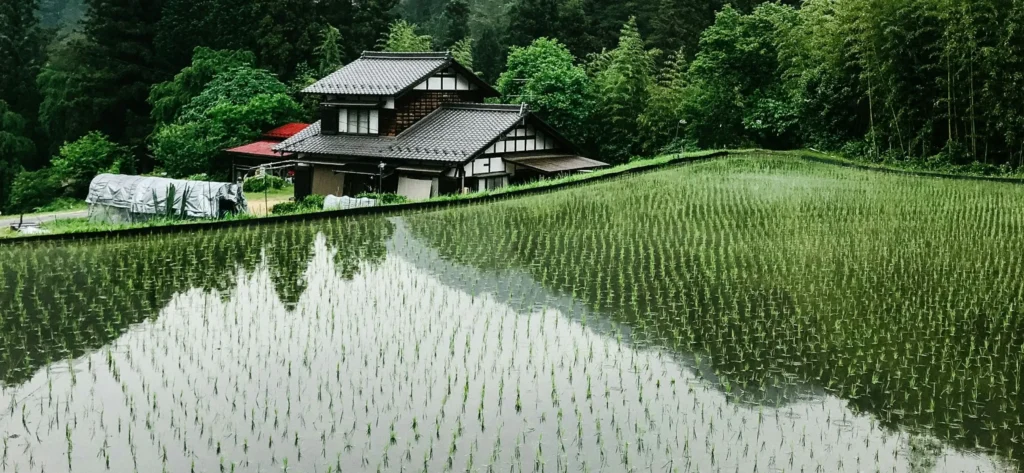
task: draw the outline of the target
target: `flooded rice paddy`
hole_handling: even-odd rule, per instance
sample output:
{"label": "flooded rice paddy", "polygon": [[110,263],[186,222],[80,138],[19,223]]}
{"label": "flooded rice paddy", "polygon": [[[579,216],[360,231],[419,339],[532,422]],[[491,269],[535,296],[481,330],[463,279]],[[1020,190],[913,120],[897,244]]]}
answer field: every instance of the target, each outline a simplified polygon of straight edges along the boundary
{"label": "flooded rice paddy", "polygon": [[1024,356],[1024,187],[905,177],[838,168],[769,156],[750,156],[687,166],[516,200],[430,212],[149,237],[0,247],[0,428],[3,472],[305,472],[389,471],[571,472],[840,472],[1020,472],[1024,442],[1022,367]]}

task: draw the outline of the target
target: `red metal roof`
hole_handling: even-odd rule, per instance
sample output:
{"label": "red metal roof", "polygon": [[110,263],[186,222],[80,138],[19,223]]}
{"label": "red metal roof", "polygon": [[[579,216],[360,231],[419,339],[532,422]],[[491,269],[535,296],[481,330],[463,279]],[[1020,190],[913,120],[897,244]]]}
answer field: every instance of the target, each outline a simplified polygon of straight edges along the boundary
{"label": "red metal roof", "polygon": [[310,125],[303,123],[290,123],[271,130],[263,134],[264,137],[270,139],[285,140],[306,129]]}
{"label": "red metal roof", "polygon": [[226,150],[227,153],[242,154],[251,156],[270,157],[278,158],[290,156],[294,153],[280,153],[273,151],[273,147],[281,143],[277,141],[263,140]]}

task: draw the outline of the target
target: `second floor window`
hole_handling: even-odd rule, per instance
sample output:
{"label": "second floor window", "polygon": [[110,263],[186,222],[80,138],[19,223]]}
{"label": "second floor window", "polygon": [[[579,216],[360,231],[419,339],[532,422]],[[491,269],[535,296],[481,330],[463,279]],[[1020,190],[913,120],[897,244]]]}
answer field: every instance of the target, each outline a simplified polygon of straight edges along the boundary
{"label": "second floor window", "polygon": [[342,133],[357,134],[378,134],[379,122],[379,111],[375,109],[353,109],[343,109],[340,111],[339,124],[339,131]]}

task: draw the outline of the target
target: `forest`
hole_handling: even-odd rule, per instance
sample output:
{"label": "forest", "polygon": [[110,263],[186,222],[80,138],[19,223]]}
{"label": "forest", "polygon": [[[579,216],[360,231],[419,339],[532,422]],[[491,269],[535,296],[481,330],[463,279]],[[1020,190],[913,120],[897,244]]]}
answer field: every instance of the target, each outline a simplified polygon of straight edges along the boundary
{"label": "forest", "polygon": [[1019,169],[1024,152],[1024,2],[1011,0],[811,0],[764,3],[748,0],[18,0],[0,2],[0,212],[36,210],[59,198],[81,199],[91,177],[100,172],[162,173],[174,177],[217,178],[225,173],[219,150],[243,143],[284,121],[313,119],[316,104],[298,94],[302,88],[369,50],[447,50],[500,90],[502,102],[525,102],[592,156],[613,163],[676,150],[755,147],[775,149],[814,148],[870,161],[992,174]]}

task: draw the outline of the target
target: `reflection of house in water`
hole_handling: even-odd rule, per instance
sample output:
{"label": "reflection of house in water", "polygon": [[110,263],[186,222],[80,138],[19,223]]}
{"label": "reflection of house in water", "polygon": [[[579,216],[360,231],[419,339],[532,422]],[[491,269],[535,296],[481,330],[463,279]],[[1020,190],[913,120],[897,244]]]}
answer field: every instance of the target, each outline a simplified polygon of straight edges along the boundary
{"label": "reflection of house in water", "polygon": [[579,156],[571,142],[532,113],[528,106],[483,104],[484,99],[497,96],[498,92],[447,53],[391,53],[365,52],[361,58],[303,90],[320,98],[321,120],[272,148],[284,159],[296,165],[296,198],[309,194],[355,195],[379,189],[417,199],[458,192],[462,189],[485,190],[546,176],[589,170],[606,164]]}

